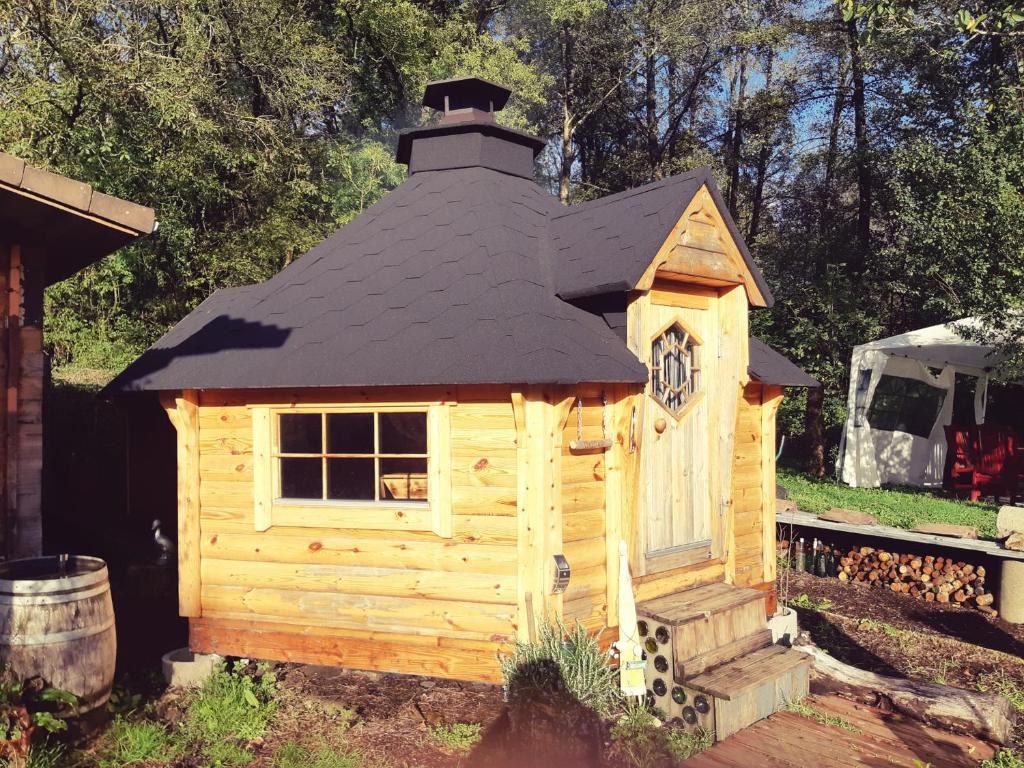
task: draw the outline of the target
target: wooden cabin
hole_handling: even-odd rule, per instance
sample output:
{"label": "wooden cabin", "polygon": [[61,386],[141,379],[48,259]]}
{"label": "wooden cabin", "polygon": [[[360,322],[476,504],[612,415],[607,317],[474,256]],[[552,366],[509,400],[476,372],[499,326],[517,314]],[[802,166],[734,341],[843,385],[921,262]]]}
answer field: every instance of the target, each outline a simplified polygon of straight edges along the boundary
{"label": "wooden cabin", "polygon": [[42,553],[43,388],[46,363],[43,348],[43,288],[69,276],[118,249],[155,230],[154,210],[103,194],[87,184],[34,167],[13,156],[0,152],[0,293],[5,320],[0,331],[0,384],[4,391],[0,430],[0,552],[8,559],[36,556]]}
{"label": "wooden cabin", "polygon": [[760,374],[752,377],[747,311],[772,299],[706,168],[568,208],[534,184],[534,161],[544,142],[494,121],[510,91],[473,77],[429,85],[423,102],[443,113],[436,124],[402,133],[397,158],[409,166],[409,178],[392,193],[264,284],[217,291],[114,381],[111,392],[157,392],[177,431],[179,599],[193,650],[487,681],[499,680],[498,650],[536,633],[536,621],[560,617],[597,631],[618,626],[619,542],[627,541],[635,598],[640,604],[716,584],[755,604],[762,630],[774,586],[774,415],[787,376],[804,374],[759,344]]}

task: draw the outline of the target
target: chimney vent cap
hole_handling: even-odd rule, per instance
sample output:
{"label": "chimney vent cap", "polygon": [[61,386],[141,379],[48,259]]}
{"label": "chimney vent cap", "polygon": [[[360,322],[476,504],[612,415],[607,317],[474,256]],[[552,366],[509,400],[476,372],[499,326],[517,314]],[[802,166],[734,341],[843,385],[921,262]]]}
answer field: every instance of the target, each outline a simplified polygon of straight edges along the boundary
{"label": "chimney vent cap", "polygon": [[511,90],[499,84],[477,77],[462,77],[446,80],[434,81],[427,84],[424,92],[423,105],[445,113],[455,110],[476,109],[486,112],[497,112],[505,106],[511,94]]}

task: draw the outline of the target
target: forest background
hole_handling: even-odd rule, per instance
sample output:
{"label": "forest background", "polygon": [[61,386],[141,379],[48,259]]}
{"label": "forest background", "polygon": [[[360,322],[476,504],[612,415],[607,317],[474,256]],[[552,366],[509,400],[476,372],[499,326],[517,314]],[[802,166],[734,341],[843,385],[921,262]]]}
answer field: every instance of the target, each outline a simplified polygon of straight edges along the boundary
{"label": "forest background", "polygon": [[55,369],[92,369],[108,379],[215,289],[264,280],[400,183],[405,169],[392,161],[397,131],[432,119],[419,104],[425,82],[469,73],[501,82],[516,92],[502,120],[548,139],[537,179],[567,204],[608,194],[702,165],[711,165],[728,204],[776,296],[776,306],[753,314],[754,331],[822,381],[824,388],[787,397],[781,425],[795,447],[786,451],[814,474],[830,472],[844,410],[851,347],[866,340],[981,313],[1018,372],[1024,372],[1024,288],[1024,9],[1011,2],[933,0],[419,0],[0,0],[0,149],[157,210],[159,232],[47,291],[45,341]]}

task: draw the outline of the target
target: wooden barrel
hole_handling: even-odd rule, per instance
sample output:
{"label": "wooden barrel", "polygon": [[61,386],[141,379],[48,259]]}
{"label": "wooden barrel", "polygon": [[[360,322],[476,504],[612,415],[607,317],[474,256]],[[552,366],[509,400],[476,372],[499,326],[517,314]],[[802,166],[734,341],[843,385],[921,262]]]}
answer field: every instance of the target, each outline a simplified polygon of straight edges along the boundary
{"label": "wooden barrel", "polygon": [[95,557],[69,556],[63,568],[57,557],[32,558],[0,564],[0,662],[17,678],[23,680],[38,676],[51,686],[71,692],[80,698],[79,715],[105,705],[110,695],[116,660],[116,642],[115,623],[106,563]]}

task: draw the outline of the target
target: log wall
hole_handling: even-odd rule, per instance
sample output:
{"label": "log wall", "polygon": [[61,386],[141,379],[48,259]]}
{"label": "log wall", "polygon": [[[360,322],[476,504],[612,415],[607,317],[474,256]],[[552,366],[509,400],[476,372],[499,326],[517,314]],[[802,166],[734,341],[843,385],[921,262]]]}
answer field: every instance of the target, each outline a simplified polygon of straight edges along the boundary
{"label": "log wall", "polygon": [[743,389],[737,413],[736,440],[733,475],[735,572],[734,583],[740,586],[774,588],[776,560],[775,543],[775,418],[782,395],[781,388],[764,385],[753,379]]}
{"label": "log wall", "polygon": [[[563,616],[568,623],[578,619],[593,632],[604,627],[608,617],[607,604],[607,561],[605,504],[606,453],[600,450],[578,451],[571,449],[571,442],[577,439],[578,427],[577,404],[573,404],[564,428],[561,453],[562,477],[563,551],[572,569],[570,585],[563,599]],[[613,403],[609,403],[606,416],[601,398],[592,396],[583,399],[583,425],[582,436],[584,440],[598,440],[611,433]],[[610,423],[602,430],[602,421],[605,417]]]}
{"label": "log wall", "polygon": [[[452,538],[442,538],[431,532],[273,526],[257,532],[253,517],[253,445],[249,406],[254,404],[253,392],[204,392],[198,398],[199,453],[200,609],[192,623],[192,641],[195,649],[381,668],[382,660],[403,666],[401,671],[467,678],[496,679],[496,648],[516,634],[517,521],[516,430],[510,398],[507,391],[462,389],[432,394],[457,400],[451,407],[451,468]],[[364,402],[364,393],[306,391],[274,394],[279,404]],[[394,401],[423,398],[392,391]]]}

